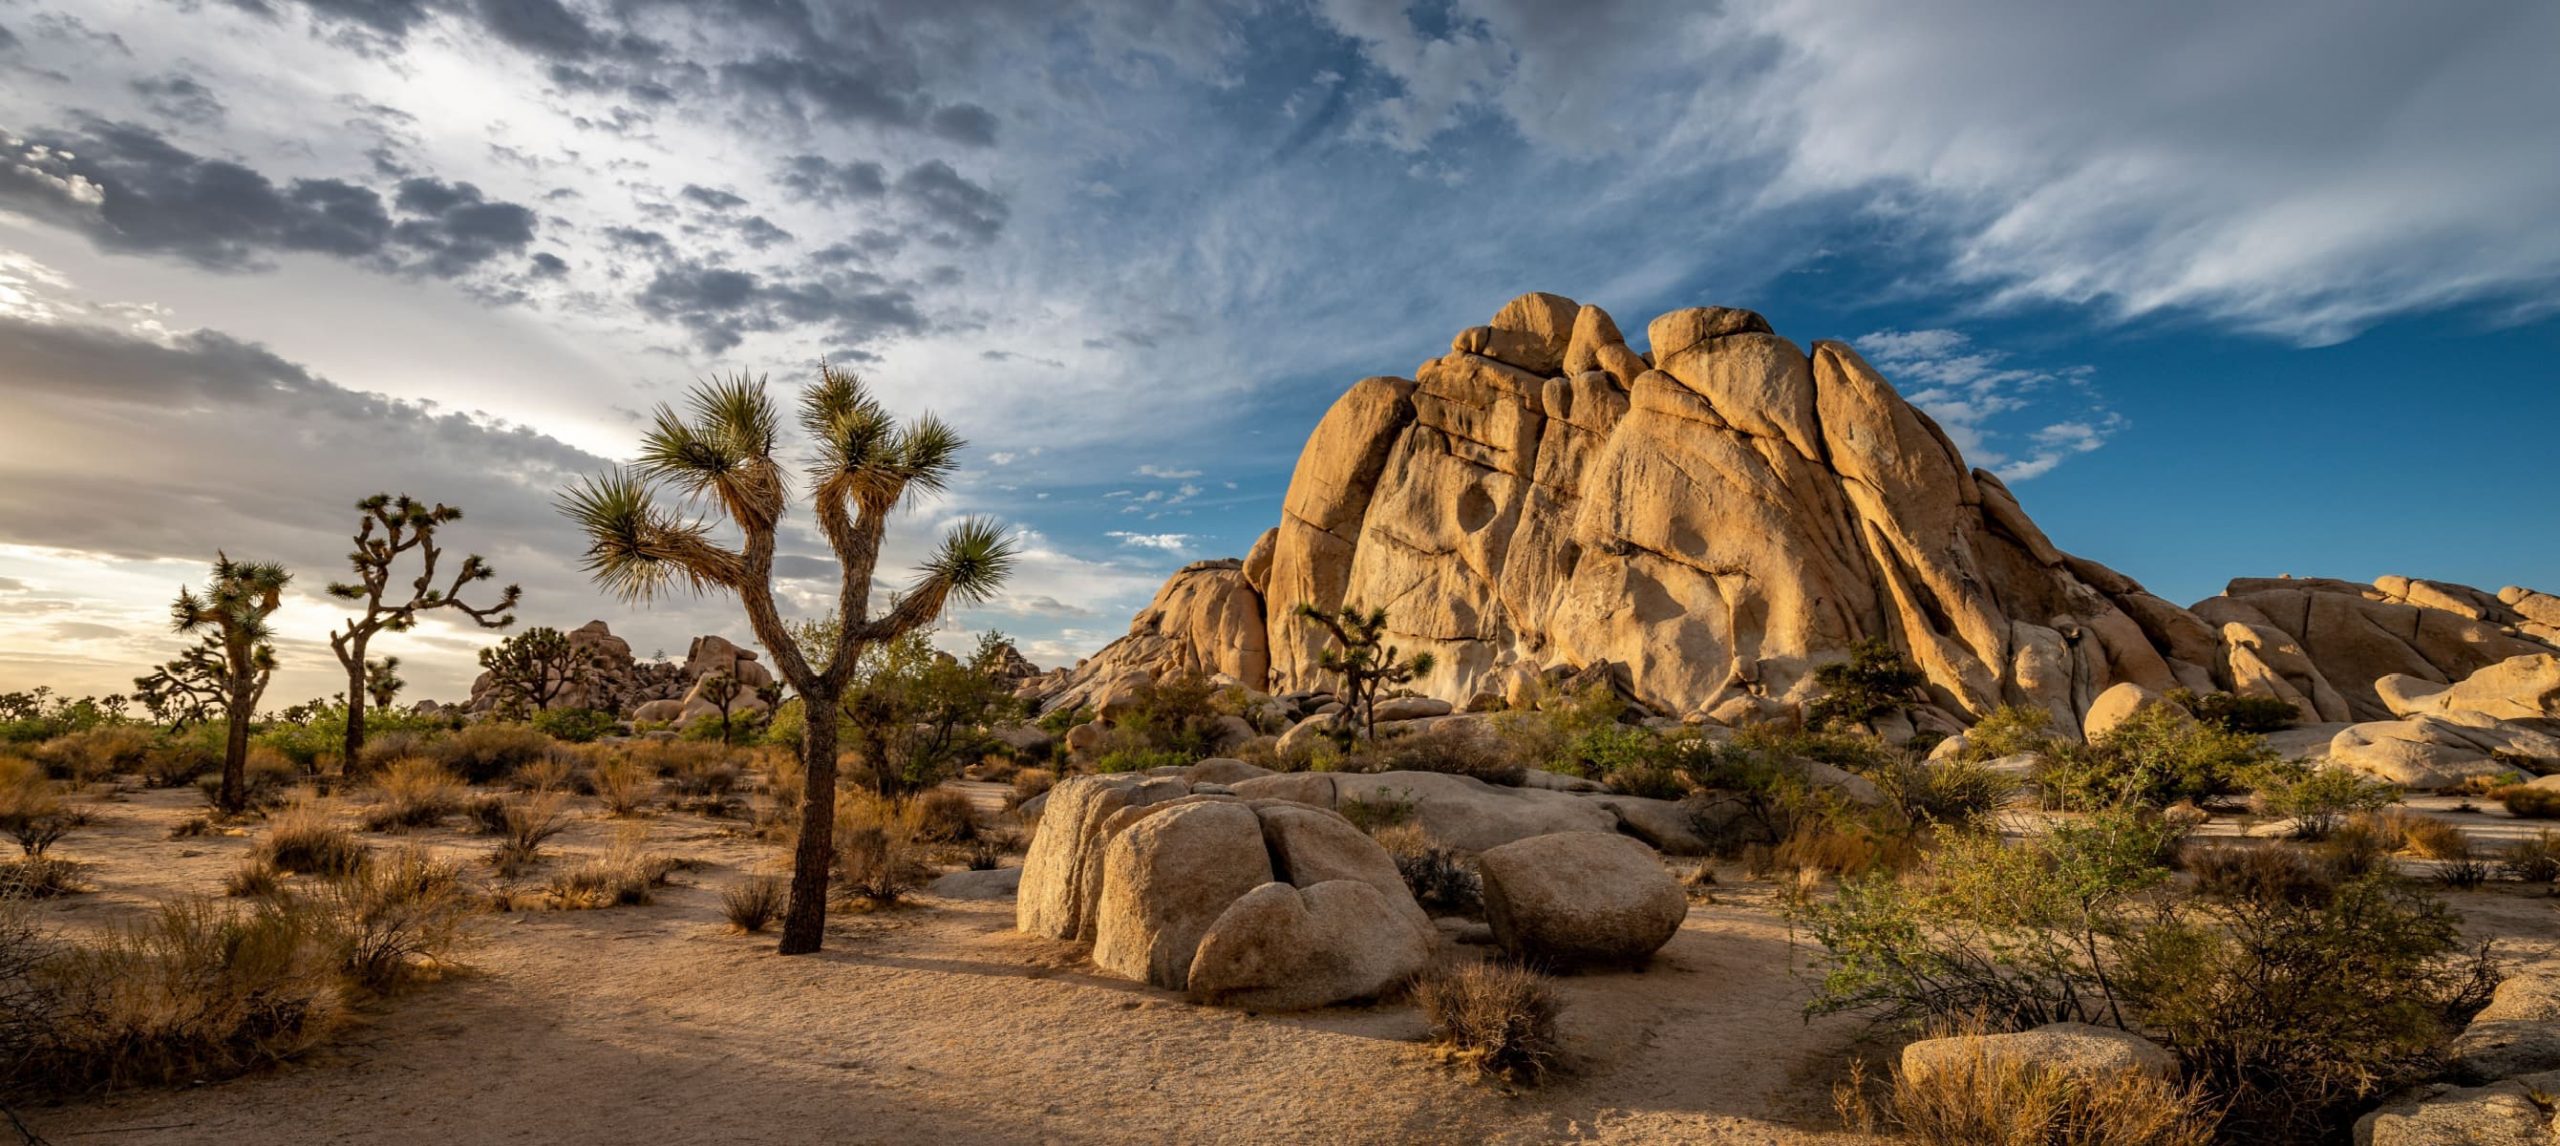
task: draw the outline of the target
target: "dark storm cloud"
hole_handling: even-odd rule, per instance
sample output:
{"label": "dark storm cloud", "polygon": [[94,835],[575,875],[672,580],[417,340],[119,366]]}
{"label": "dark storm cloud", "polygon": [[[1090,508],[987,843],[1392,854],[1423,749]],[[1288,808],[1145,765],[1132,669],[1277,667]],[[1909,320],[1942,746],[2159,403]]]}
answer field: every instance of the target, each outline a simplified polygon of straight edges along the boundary
{"label": "dark storm cloud", "polygon": [[753,215],[737,220],[734,228],[739,240],[754,250],[762,251],[794,239],[793,234],[773,223],[761,215]]}
{"label": "dark storm cloud", "polygon": [[213,92],[194,79],[184,75],[171,75],[165,77],[138,79],[129,86],[155,112],[168,119],[199,125],[215,124],[223,119],[226,109]]}
{"label": "dark storm cloud", "polygon": [[823,55],[802,56],[768,52],[719,66],[718,74],[730,92],[800,119],[843,125],[859,125],[913,129],[972,146],[989,146],[995,141],[996,120],[991,112],[973,103],[939,104],[921,88],[910,66],[881,67],[867,62],[845,64]]}
{"label": "dark storm cloud", "polygon": [[889,334],[921,332],[928,326],[910,290],[882,276],[866,272],[833,270],[803,277],[788,277],[687,262],[660,268],[635,300],[646,313],[685,328],[703,351],[715,353],[737,347],[745,334],[803,327],[827,327],[839,338],[859,342]]}
{"label": "dark storm cloud", "polygon": [[1000,195],[960,175],[946,161],[934,160],[913,167],[900,177],[895,188],[901,198],[919,210],[927,218],[965,241],[982,244],[993,239],[1009,218],[1009,207]]}
{"label": "dark storm cloud", "polygon": [[743,206],[748,202],[745,198],[729,191],[709,188],[696,184],[688,184],[681,191],[682,197],[703,207],[715,211],[725,211]]}
{"label": "dark storm cloud", "polygon": [[111,250],[169,255],[218,270],[254,269],[276,252],[320,252],[386,268],[454,278],[501,254],[520,251],[533,239],[536,216],[523,205],[487,199],[474,185],[417,177],[401,181],[391,204],[373,187],[341,178],[299,179],[280,185],[262,173],[233,161],[197,156],[139,124],[98,122],[71,136],[36,141],[46,153],[25,152],[0,172],[0,205],[66,225]]}
{"label": "dark storm cloud", "polygon": [[789,158],[776,176],[777,181],[797,199],[830,206],[845,201],[879,200],[885,196],[888,186],[886,169],[878,162],[860,161],[839,164],[821,156],[804,154]]}

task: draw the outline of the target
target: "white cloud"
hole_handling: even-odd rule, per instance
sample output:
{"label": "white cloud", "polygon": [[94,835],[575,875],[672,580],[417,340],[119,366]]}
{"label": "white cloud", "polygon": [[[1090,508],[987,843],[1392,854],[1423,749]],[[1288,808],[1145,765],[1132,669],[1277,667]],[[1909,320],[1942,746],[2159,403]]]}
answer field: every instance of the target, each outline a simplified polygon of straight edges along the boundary
{"label": "white cloud", "polygon": [[1166,480],[1176,480],[1196,478],[1202,473],[1196,469],[1179,469],[1151,464],[1143,464],[1135,471],[1138,475]]}
{"label": "white cloud", "polygon": [[[2005,352],[1978,347],[1965,333],[1948,329],[1878,331],[1852,340],[1857,350],[1945,429],[1969,462],[2014,482],[2040,476],[2071,456],[2096,450],[2127,421],[2106,408],[2093,382],[2094,370],[2080,366],[2048,371],[2008,365]],[[2034,430],[2021,430],[2019,420],[2053,416],[2061,410],[2069,413]],[[2012,444],[2023,435],[2024,447]]]}
{"label": "white cloud", "polygon": [[1190,547],[1191,535],[1177,533],[1139,533],[1115,530],[1106,532],[1106,536],[1119,540],[1125,546],[1156,549],[1178,554]]}

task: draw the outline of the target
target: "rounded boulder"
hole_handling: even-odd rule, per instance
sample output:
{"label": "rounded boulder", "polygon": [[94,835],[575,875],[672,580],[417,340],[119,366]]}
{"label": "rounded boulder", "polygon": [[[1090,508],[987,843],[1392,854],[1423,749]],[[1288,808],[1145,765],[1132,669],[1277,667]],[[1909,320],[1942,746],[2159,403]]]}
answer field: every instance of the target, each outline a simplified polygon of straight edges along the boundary
{"label": "rounded boulder", "polygon": [[1598,965],[1639,965],[1672,939],[1686,916],[1689,901],[1654,850],[1633,839],[1612,833],[1577,831],[1532,837],[1489,849],[1478,857],[1486,914],[1497,943],[1515,959],[1555,968]]}

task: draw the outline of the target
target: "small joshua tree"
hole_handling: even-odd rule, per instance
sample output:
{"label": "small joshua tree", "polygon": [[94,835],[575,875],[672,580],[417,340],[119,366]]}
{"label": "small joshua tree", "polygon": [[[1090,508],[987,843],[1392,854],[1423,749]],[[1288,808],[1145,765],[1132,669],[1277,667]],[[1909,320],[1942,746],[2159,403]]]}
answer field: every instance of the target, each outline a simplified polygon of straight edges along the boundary
{"label": "small joshua tree", "polygon": [[[363,690],[374,707],[388,710],[392,707],[398,694],[406,685],[405,680],[396,674],[401,660],[395,656],[366,661]],[[354,718],[351,710],[350,721]]]}
{"label": "small joshua tree", "polygon": [[[486,629],[511,626],[520,588],[509,584],[496,602],[484,607],[469,605],[458,596],[468,585],[492,578],[493,572],[481,556],[467,555],[447,587],[436,587],[437,564],[444,553],[435,540],[439,527],[462,519],[462,510],[439,503],[431,507],[408,496],[377,493],[355,504],[363,515],[348,560],[357,580],[329,584],[331,596],[360,604],[365,612],[330,634],[332,648],[348,675],[343,758],[349,771],[357,767],[366,734],[366,700],[374,694],[367,645],[377,632],[404,632],[413,627],[420,613],[437,609],[455,609]],[[417,577],[405,583],[406,599],[400,600],[392,567],[414,550],[420,559]],[[399,681],[383,669],[395,695]],[[388,708],[387,696],[374,704]]]}
{"label": "small joshua tree", "polygon": [[191,695],[208,684],[214,686],[228,726],[222,780],[217,800],[223,811],[236,814],[246,807],[245,770],[251,723],[277,663],[267,619],[281,606],[281,596],[292,575],[279,564],[268,562],[238,562],[218,554],[211,580],[202,594],[183,587],[172,607],[173,628],[181,635],[203,635],[204,640],[154,676],[137,680],[137,687],[151,695],[162,683]]}
{"label": "small joshua tree", "polygon": [[1299,603],[1296,614],[1323,627],[1332,638],[1332,646],[1319,653],[1319,668],[1343,676],[1346,730],[1354,720],[1362,738],[1375,739],[1374,703],[1382,686],[1405,684],[1430,672],[1437,661],[1429,651],[1406,657],[1383,642],[1387,613],[1382,607],[1365,613],[1349,605],[1331,614],[1308,603]]}
{"label": "small joshua tree", "polygon": [[[1016,545],[993,521],[971,518],[954,525],[916,579],[879,614],[871,610],[872,583],[889,515],[910,496],[943,489],[964,443],[948,425],[929,415],[901,424],[849,373],[821,364],[818,381],[800,395],[799,423],[815,445],[807,474],[818,527],[842,568],[831,639],[804,651],[779,611],[773,578],[779,528],[790,495],[787,473],[778,459],[780,420],[762,381],[740,377],[697,386],[683,414],[661,405],[633,467],[582,480],[561,495],[560,506],[588,536],[585,566],[599,584],[629,600],[647,600],[676,587],[734,593],[740,598],[754,633],[810,713],[802,743],[805,784],[781,954],[805,954],[821,949],[833,842],[839,707],[865,649],[935,622],[949,603],[982,601],[1010,572]],[[658,502],[661,489],[718,513],[741,537],[735,548],[714,541],[710,521],[685,516]]]}
{"label": "small joshua tree", "polygon": [[579,649],[569,635],[549,627],[533,627],[480,651],[479,662],[490,674],[492,687],[499,693],[501,710],[527,716],[542,712],[573,687],[586,682],[595,667],[585,650]]}
{"label": "small joshua tree", "polygon": [[697,683],[698,695],[718,709],[721,733],[721,742],[725,745],[731,742],[731,708],[743,690],[740,681],[726,670],[715,670],[705,674]]}

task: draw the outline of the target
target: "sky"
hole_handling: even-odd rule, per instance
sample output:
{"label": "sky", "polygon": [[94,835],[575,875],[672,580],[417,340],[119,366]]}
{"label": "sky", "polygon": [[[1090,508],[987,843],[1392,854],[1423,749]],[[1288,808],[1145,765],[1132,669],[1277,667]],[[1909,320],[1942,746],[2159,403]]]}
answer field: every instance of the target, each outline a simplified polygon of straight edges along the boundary
{"label": "sky", "polygon": [[[166,605],[219,551],[288,563],[296,589],[279,617],[277,705],[344,687],[325,642],[358,498],[383,490],[464,507],[443,540],[525,586],[524,624],[608,622],[644,656],[747,627],[731,600],[610,601],[587,584],[555,491],[632,453],[646,412],[704,378],[747,372],[788,396],[825,360],[857,370],[895,411],[940,414],[972,441],[954,486],[896,521],[883,574],[890,585],[961,515],[991,514],[1020,532],[1025,558],[1003,593],[948,620],[944,641],[996,627],[1048,666],[1098,649],[1183,563],[1242,553],[1272,523],[1304,434],[1351,381],[1410,371],[1520,292],[1543,289],[1607,307],[1629,331],[1680,305],[1748,306],[1795,340],[1848,339],[2011,487],[2056,541],[2187,603],[2242,575],[2414,576],[2560,590],[2560,377],[2560,6],[2534,0],[2087,3],[1525,0],[1048,3],[1025,0],[0,0],[0,689],[117,690],[178,650]],[[419,697],[459,698],[492,634],[438,619],[384,641]],[[819,561],[786,560],[788,605],[821,610],[833,581]],[[822,554],[802,515],[785,552]]]}

